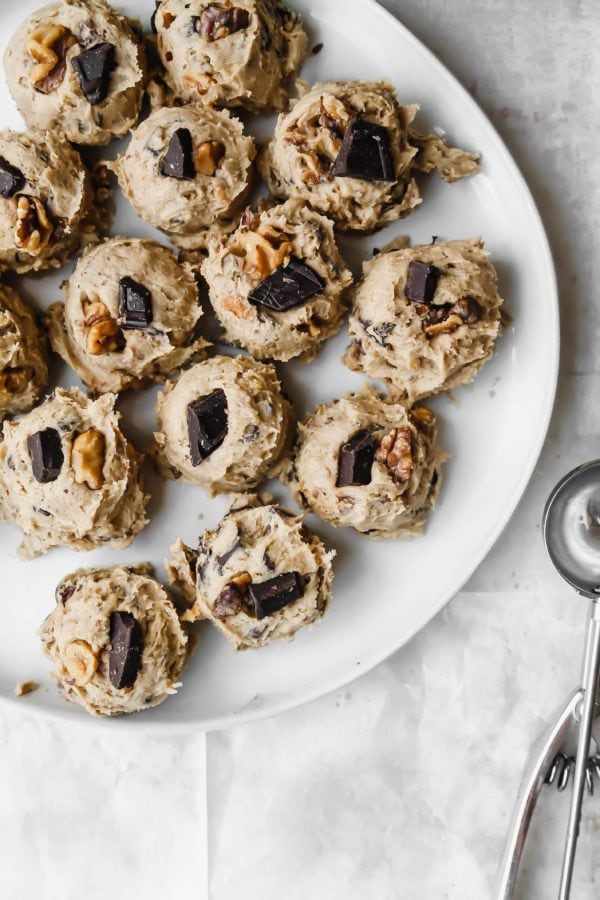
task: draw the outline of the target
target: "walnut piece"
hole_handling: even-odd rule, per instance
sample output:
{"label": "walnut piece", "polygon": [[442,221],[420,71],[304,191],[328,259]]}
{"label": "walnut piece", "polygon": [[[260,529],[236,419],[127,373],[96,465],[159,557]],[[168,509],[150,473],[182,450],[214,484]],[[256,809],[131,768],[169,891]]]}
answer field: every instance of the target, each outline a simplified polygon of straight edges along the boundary
{"label": "walnut piece", "polygon": [[83,686],[87,684],[92,678],[98,667],[98,660],[91,647],[86,641],[80,640],[74,640],[66,646],[64,653],[64,665],[76,685]]}
{"label": "walnut piece", "polygon": [[106,442],[103,433],[93,428],[81,433],[73,440],[71,452],[71,464],[74,474],[74,479],[77,484],[86,484],[90,490],[99,490],[103,486],[105,481],[103,471],[106,449]]}
{"label": "walnut piece", "polygon": [[230,579],[230,583],[241,589],[245,588],[253,581],[249,573],[244,571]]}
{"label": "walnut piece", "polygon": [[43,93],[50,93],[63,81],[66,70],[66,55],[69,48],[76,42],[74,37],[65,26],[55,24],[42,24],[29,35],[27,42],[27,51],[29,55],[35,62],[30,71],[30,78],[35,89]]}
{"label": "walnut piece", "polygon": [[36,197],[21,194],[15,196],[16,208],[16,223],[14,237],[16,247],[25,251],[32,256],[38,256],[49,241],[53,231],[53,226],[49,218],[45,207],[42,201]]}
{"label": "walnut piece", "polygon": [[429,429],[435,424],[435,415],[430,409],[423,407],[414,407],[411,411],[411,417],[415,420],[418,425],[423,426]]}
{"label": "walnut piece", "polygon": [[244,255],[244,271],[252,276],[262,280],[276,270],[280,268],[288,261],[292,251],[292,246],[285,236],[278,232],[269,225],[263,224],[256,231],[244,230],[237,235],[237,245]]}
{"label": "walnut piece", "polygon": [[249,303],[241,297],[233,296],[227,296],[220,302],[224,310],[231,313],[238,318],[248,319],[252,313],[252,309]]}
{"label": "walnut piece", "polygon": [[0,375],[0,392],[11,394],[19,394],[24,392],[34,376],[34,371],[32,367],[28,366],[21,366],[19,367],[7,367]]}
{"label": "walnut piece", "polygon": [[194,154],[196,172],[210,177],[214,176],[222,161],[225,154],[225,148],[223,144],[217,141],[206,141],[199,145]]}
{"label": "walnut piece", "polygon": [[433,336],[442,333],[450,332],[454,330],[463,323],[463,319],[459,315],[451,314],[442,320],[425,326],[425,333],[430,336]]}
{"label": "walnut piece", "polygon": [[409,480],[413,470],[412,445],[412,435],[410,430],[406,425],[392,430],[383,437],[376,455],[376,459],[386,465],[390,472],[394,481],[404,483]]}
{"label": "walnut piece", "polygon": [[202,14],[195,23],[195,30],[199,32],[202,38],[210,42],[216,41],[248,27],[250,20],[250,16],[248,10],[239,7],[223,8],[215,4],[211,4],[205,8]]}
{"label": "walnut piece", "polygon": [[36,681],[32,680],[27,680],[18,683],[15,687],[15,696],[20,697],[34,692],[39,689],[39,685]]}
{"label": "walnut piece", "polygon": [[86,301],[84,305],[85,320],[84,325],[88,330],[86,338],[86,351],[92,355],[99,355],[110,352],[123,350],[124,342],[123,335],[116,320],[112,318],[108,309],[102,301]]}

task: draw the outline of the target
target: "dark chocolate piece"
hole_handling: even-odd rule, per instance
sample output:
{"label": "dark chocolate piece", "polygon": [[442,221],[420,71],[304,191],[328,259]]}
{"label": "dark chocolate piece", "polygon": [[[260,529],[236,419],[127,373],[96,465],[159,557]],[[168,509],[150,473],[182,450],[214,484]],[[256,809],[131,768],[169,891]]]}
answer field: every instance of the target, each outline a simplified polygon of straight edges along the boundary
{"label": "dark chocolate piece", "polygon": [[27,445],[30,453],[33,477],[40,483],[47,483],[56,480],[61,470],[64,460],[63,450],[59,433],[53,428],[46,428],[27,437]]}
{"label": "dark chocolate piece", "polygon": [[212,4],[207,6],[200,17],[195,17],[194,27],[203,39],[212,42],[248,27],[250,20],[249,10],[237,7],[226,9]]}
{"label": "dark chocolate piece", "polygon": [[117,689],[122,689],[130,687],[134,684],[140,668],[143,651],[143,636],[140,626],[132,614],[122,611],[118,611],[111,614],[110,619],[110,639],[111,647],[109,657],[109,678],[112,685]]}
{"label": "dark chocolate piece", "polygon": [[191,460],[193,466],[198,466],[222,444],[227,434],[228,428],[228,407],[226,393],[221,389],[217,389],[210,394],[188,405],[187,412],[187,420]]}
{"label": "dark chocolate piece", "polygon": [[248,588],[249,597],[254,607],[254,612],[257,619],[261,619],[273,614],[303,596],[303,586],[298,572],[294,571],[280,575],[263,582],[250,584]]}
{"label": "dark chocolate piece", "polygon": [[441,272],[436,266],[418,261],[410,261],[408,268],[408,275],[404,291],[405,297],[409,300],[428,304],[432,302]]}
{"label": "dark chocolate piece", "polygon": [[147,288],[128,276],[124,276],[119,283],[119,323],[125,328],[144,328],[151,324],[153,318],[151,293]]}
{"label": "dark chocolate piece", "polygon": [[189,130],[185,128],[178,128],[171,136],[167,150],[161,164],[160,171],[161,175],[184,180],[193,180],[196,175],[193,153],[193,147],[192,136]]}
{"label": "dark chocolate piece", "polygon": [[105,99],[108,93],[111,72],[115,67],[115,47],[108,43],[102,42],[84,51],[73,58],[72,63],[79,79],[81,88],[86,98],[91,105],[97,105]]}
{"label": "dark chocolate piece", "polygon": [[256,287],[249,296],[249,301],[279,312],[285,311],[307,301],[311,297],[321,292],[325,288],[325,283],[318,274],[302,261],[292,255],[287,266],[278,269],[273,272]]}
{"label": "dark chocolate piece", "polygon": [[355,434],[351,439],[342,446],[339,452],[337,486],[342,487],[352,485],[365,485],[371,482],[371,472],[377,445],[376,439],[370,431],[363,429]]}
{"label": "dark chocolate piece", "polygon": [[331,175],[342,177],[353,177],[365,180],[391,182],[396,181],[388,132],[384,127],[361,119],[356,115],[349,122],[346,128],[339,153],[331,168]]}
{"label": "dark chocolate piece", "polygon": [[228,584],[220,593],[212,608],[213,615],[217,618],[222,619],[238,614],[244,607],[244,592],[234,584]]}
{"label": "dark chocolate piece", "polygon": [[24,188],[26,180],[22,172],[2,157],[0,157],[0,195],[5,198],[9,198]]}
{"label": "dark chocolate piece", "polygon": [[484,311],[481,305],[473,298],[469,297],[465,297],[457,301],[450,309],[450,313],[457,315],[468,324],[474,324],[480,320],[484,315]]}

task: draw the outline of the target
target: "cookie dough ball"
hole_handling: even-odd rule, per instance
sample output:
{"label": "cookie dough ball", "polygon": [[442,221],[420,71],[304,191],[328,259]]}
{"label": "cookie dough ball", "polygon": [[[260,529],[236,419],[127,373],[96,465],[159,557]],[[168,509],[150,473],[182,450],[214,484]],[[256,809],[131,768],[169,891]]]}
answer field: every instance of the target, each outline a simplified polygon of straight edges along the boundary
{"label": "cookie dough ball", "polygon": [[422,532],[428,510],[434,505],[439,490],[440,468],[445,456],[435,445],[435,417],[430,410],[419,408],[410,411],[398,403],[387,403],[374,392],[355,395],[319,406],[299,428],[299,437],[287,475],[290,489],[300,505],[336,526],[349,526],[372,537],[406,537]]}
{"label": "cookie dough ball", "polygon": [[478,171],[477,156],[448,146],[435,135],[417,136],[409,129],[418,110],[418,105],[399,106],[393,86],[386,82],[338,81],[316,85],[294,104],[291,110],[280,115],[273,137],[259,157],[259,168],[274,197],[296,197],[334,219],[340,230],[370,231],[406,215],[421,202],[419,189],[413,175],[416,168],[427,172],[436,169],[445,180],[452,181]]}
{"label": "cookie dough ball", "polygon": [[255,486],[274,471],[290,442],[293,420],[292,406],[282,395],[275,367],[243,357],[234,358],[221,356],[200,363],[183,373],[176,382],[168,382],[156,401],[159,432],[155,434],[159,464],[165,476],[204,486],[212,493],[243,490]]}
{"label": "cookie dough ball", "polygon": [[242,123],[227,112],[196,106],[163,108],[154,112],[134,131],[128,148],[114,165],[121,187],[140,217],[154,226],[177,235],[195,234],[220,223],[230,221],[241,208],[249,190],[255,148],[253,139],[245,135]]}
{"label": "cookie dough ball", "polygon": [[0,284],[0,420],[8,413],[14,413],[29,410],[34,404],[48,381],[46,341],[39,328],[34,314],[16,292],[7,286]]}
{"label": "cookie dough ball", "polygon": [[28,126],[64,134],[67,139],[78,144],[105,145],[114,137],[123,135],[137,122],[143,96],[145,73],[145,56],[141,40],[125,18],[103,0],[61,0],[41,8],[23,22],[9,42],[3,60],[9,90]]}
{"label": "cookie dough ball", "polygon": [[300,355],[307,361],[313,358],[322,342],[338,332],[346,307],[345,294],[353,279],[338,250],[331,221],[310,209],[303,202],[292,200],[254,215],[249,210],[244,214],[239,227],[233,235],[209,242],[209,255],[202,265],[201,271],[209,286],[211,304],[225,331],[226,339],[247,349],[256,357],[287,360]]}
{"label": "cookie dough ball", "polygon": [[195,604],[183,617],[189,620],[208,618],[224,634],[237,650],[264,646],[277,640],[290,640],[301,627],[311,625],[323,616],[331,596],[333,551],[327,551],[320,539],[307,530],[299,516],[276,505],[255,505],[255,498],[249,498],[250,505],[232,509],[214,530],[205,532],[198,551],[192,551],[180,541],[173,545],[171,562],[167,567],[172,579]]}
{"label": "cookie dough ball", "polygon": [[107,394],[94,401],[76,389],[66,390],[57,389],[52,397],[17,421],[6,421],[3,426],[3,440],[0,444],[0,518],[20,528],[25,537],[18,551],[22,558],[32,558],[55,546],[66,546],[79,551],[107,545],[123,549],[130,545],[134,537],[147,523],[145,508],[148,498],[142,488],[137,454],[119,429],[119,416],[114,409],[115,395]]}
{"label": "cookie dough ball", "polygon": [[300,16],[277,0],[240,0],[213,2],[205,0],[164,0],[159,6],[154,19],[160,56],[174,90],[183,99],[209,105],[232,107],[242,106],[252,111],[283,108],[287,102],[294,77],[305,56],[307,41]]}
{"label": "cookie dough ball", "polygon": [[94,198],[90,178],[77,152],[63,139],[47,132],[33,131],[22,133],[5,130],[0,132],[0,269],[11,269],[19,273],[61,266],[83,243],[92,241],[95,237]]}
{"label": "cookie dough ball", "polygon": [[197,284],[190,268],[179,264],[170,250],[151,240],[116,237],[93,248],[80,258],[73,274],[64,286],[65,301],[49,307],[47,322],[52,347],[77,373],[91,390],[98,392],[138,388],[146,382],[163,380],[166,375],[184,364],[200,357],[207,344],[198,334],[198,324],[202,313],[199,303]]}
{"label": "cookie dough ball", "polygon": [[45,620],[40,630],[42,648],[55,667],[54,676],[65,699],[81,706],[94,716],[111,716],[135,712],[157,706],[176,691],[187,657],[187,640],[169,594],[152,576],[152,566],[144,564],[134,567],[115,566],[110,568],[81,569],[65,577],[56,588],[56,608]]}
{"label": "cookie dough ball", "polygon": [[502,301],[497,290],[497,276],[480,239],[447,242],[382,252],[364,265],[364,277],[356,289],[349,329],[353,341],[344,360],[349,367],[388,382],[398,397],[409,402],[470,381],[494,352],[494,343],[500,331]]}

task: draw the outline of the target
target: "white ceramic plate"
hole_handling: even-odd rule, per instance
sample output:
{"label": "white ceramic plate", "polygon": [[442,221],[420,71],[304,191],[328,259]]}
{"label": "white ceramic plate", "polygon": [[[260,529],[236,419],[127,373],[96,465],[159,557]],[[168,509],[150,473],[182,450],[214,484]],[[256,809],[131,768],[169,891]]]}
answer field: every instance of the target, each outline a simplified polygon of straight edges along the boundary
{"label": "white ceramic plate", "polygon": [[[440,444],[451,452],[439,503],[423,537],[408,542],[372,541],[345,530],[334,530],[310,516],[309,523],[338,552],[333,603],[325,619],[314,629],[301,632],[292,643],[236,654],[214,628],[202,626],[200,645],[188,668],[181,691],[155,711],[105,722],[108,727],[164,730],[223,727],[281,711],[334,690],[381,662],[426,624],[460,588],[492,546],[511,515],[529,479],[545,436],[554,399],[559,349],[557,293],[552,261],[544,231],[527,187],[502,141],[470,96],[445,69],[399,22],[371,0],[344,0],[342,15],[339,0],[290,0],[303,13],[314,45],[323,41],[324,49],[306,63],[301,75],[310,82],[338,78],[389,78],[397,87],[401,102],[419,102],[422,107],[418,125],[446,129],[451,142],[482,152],[483,173],[450,187],[431,176],[424,186],[424,203],[413,215],[369,239],[345,239],[342,245],[355,271],[371,247],[381,246],[397,234],[408,234],[413,243],[483,235],[499,272],[501,288],[513,322],[499,343],[497,355],[472,384],[432,403],[440,415]],[[169,545],[179,536],[193,545],[203,528],[214,525],[226,509],[225,499],[209,500],[200,488],[161,481],[149,470],[151,523],[128,551],[101,550],[84,554],[57,549],[34,561],[23,563],[15,555],[20,535],[8,525],[0,525],[1,578],[0,697],[13,700],[16,681],[34,678],[43,689],[17,702],[23,706],[55,717],[101,724],[59,697],[48,676],[48,663],[41,653],[35,630],[54,604],[54,586],[65,573],[82,566],[151,560],[160,573]],[[282,379],[301,412],[360,387],[364,379],[348,372],[339,361],[346,342],[345,329],[309,367],[293,363],[281,367]],[[124,429],[141,446],[152,434],[154,389],[123,397]],[[19,280],[24,294],[38,309],[60,296],[58,283],[71,272],[71,265],[58,274]],[[0,10],[0,54],[19,21],[40,5],[36,0],[22,0],[17,4],[3,3]],[[113,233],[158,237],[158,233],[138,220],[121,197]],[[22,123],[4,83],[0,83],[0,126],[20,128]],[[116,5],[148,22],[152,0],[124,0]],[[61,385],[80,384],[71,372],[56,365]],[[255,121],[252,129],[264,135],[270,122]],[[283,487],[275,485],[275,496],[289,502]]]}

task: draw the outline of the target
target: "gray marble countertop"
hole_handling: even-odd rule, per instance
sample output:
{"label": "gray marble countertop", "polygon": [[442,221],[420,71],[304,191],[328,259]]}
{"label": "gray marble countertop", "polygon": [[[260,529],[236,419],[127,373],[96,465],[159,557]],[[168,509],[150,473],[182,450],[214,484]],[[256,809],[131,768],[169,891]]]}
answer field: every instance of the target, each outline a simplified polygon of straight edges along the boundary
{"label": "gray marble countertop", "polygon": [[[546,447],[524,499],[503,537],[460,595],[409,646],[346,690],[276,719],[217,734],[158,739],[55,725],[18,709],[0,707],[1,894],[37,900],[191,896],[216,900],[366,900],[484,900],[493,896],[491,885],[529,745],[577,680],[586,611],[551,570],[541,544],[539,521],[544,499],[557,478],[574,465],[600,455],[600,405],[595,397],[598,377],[600,174],[597,149],[600,114],[600,22],[596,0],[559,0],[551,5],[531,0],[383,0],[386,5],[447,64],[475,96],[503,136],[531,186],[549,234],[558,269],[562,311],[563,349],[558,401]],[[555,898],[568,798],[546,788],[527,850],[520,889],[523,900]],[[600,790],[586,801],[573,899],[600,897]]]}

